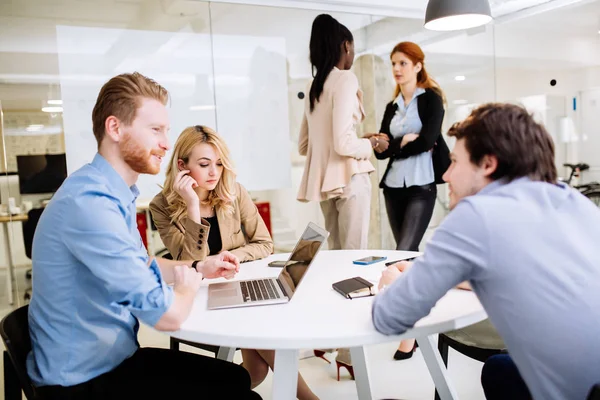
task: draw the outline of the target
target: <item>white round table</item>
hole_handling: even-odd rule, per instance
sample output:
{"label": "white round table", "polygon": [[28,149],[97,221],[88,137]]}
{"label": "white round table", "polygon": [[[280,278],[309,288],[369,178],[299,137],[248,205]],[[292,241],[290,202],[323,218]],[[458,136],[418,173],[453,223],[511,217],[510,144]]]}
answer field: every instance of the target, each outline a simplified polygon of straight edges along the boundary
{"label": "white round table", "polygon": [[[273,399],[294,399],[296,392],[299,349],[350,347],[359,399],[371,399],[371,393],[366,358],[363,346],[399,340],[403,338],[417,338],[420,347],[430,372],[442,399],[453,399],[457,396],[448,380],[445,367],[435,346],[434,335],[444,332],[465,327],[486,319],[486,314],[474,293],[461,290],[451,290],[438,302],[429,315],[418,321],[414,328],[401,335],[385,336],[376,331],[372,323],[371,314],[372,297],[348,300],[332,289],[332,283],[356,276],[360,276],[376,284],[386,262],[410,257],[420,254],[413,252],[377,250],[341,250],[337,251],[321,251],[311,265],[290,302],[285,304],[215,310],[207,310],[207,284],[223,280],[207,280],[197,295],[190,317],[173,336],[188,341],[223,346],[217,357],[231,360],[235,347],[276,350],[273,386]],[[276,254],[262,260],[242,264],[236,280],[252,279],[277,276],[282,268],[267,267],[268,262],[275,260],[287,260],[289,254]],[[352,260],[372,256],[387,256],[386,261],[366,266],[353,265]]]}

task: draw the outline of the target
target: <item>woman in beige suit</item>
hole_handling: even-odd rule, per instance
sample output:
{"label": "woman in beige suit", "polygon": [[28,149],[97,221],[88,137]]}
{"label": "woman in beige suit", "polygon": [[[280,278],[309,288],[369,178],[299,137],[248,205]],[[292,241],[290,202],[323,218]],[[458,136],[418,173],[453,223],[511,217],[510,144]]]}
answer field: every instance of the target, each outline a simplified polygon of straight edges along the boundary
{"label": "woman in beige suit", "polygon": [[[150,202],[150,210],[162,240],[174,259],[186,259],[203,260],[208,256],[227,250],[237,256],[241,262],[265,258],[273,252],[273,243],[265,224],[245,188],[235,181],[235,174],[226,144],[216,132],[204,126],[187,127],[180,135],[175,144],[172,157],[167,169],[163,190]],[[262,382],[274,364],[274,352],[269,350],[242,349],[243,365],[250,373],[253,388]],[[298,385],[298,399],[317,399],[299,374]]]}
{"label": "woman in beige suit", "polygon": [[328,249],[367,249],[371,194],[371,184],[369,173],[375,170],[369,159],[373,153],[373,149],[380,151],[387,149],[388,139],[386,135],[373,135],[367,138],[358,138],[355,128],[364,118],[362,103],[362,92],[359,88],[357,77],[350,71],[354,58],[353,34],[330,15],[322,14],[314,19],[310,42],[310,58],[313,69],[316,73],[305,102],[305,110],[299,138],[299,153],[306,156],[305,167],[298,194],[298,201],[319,201],[324,216],[326,229],[330,232]]}
{"label": "woman in beige suit", "polygon": [[[376,134],[358,139],[355,127],[365,118],[362,103],[362,92],[359,88],[357,77],[350,71],[354,60],[354,46],[352,33],[330,15],[320,14],[313,22],[310,41],[310,61],[315,74],[309,90],[309,95],[305,101],[305,109],[299,139],[299,153],[306,156],[305,167],[298,194],[298,201],[319,201],[324,217],[326,229],[331,233],[328,240],[329,249],[367,249],[371,196],[371,184],[369,173],[375,170],[369,159],[375,151],[385,151],[389,145],[387,135]],[[342,365],[354,376],[348,349],[339,349],[336,361],[339,381],[339,370]],[[315,355],[324,358],[322,350],[315,350]]]}

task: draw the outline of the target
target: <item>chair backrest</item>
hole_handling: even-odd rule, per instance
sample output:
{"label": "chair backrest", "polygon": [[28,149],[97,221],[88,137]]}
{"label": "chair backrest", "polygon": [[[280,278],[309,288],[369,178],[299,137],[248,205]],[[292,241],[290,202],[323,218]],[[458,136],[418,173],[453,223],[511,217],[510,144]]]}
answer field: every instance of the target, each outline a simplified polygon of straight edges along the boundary
{"label": "chair backrest", "polygon": [[27,373],[26,366],[26,358],[31,349],[31,342],[29,333],[28,314],[28,305],[25,305],[4,317],[0,323],[0,335],[4,343],[17,375],[22,388],[27,398],[30,399],[35,399],[35,393],[33,385]]}
{"label": "chair backrest", "polygon": [[33,209],[28,212],[28,220],[24,222],[22,227],[23,231],[23,235],[25,251],[27,257],[31,259],[32,257],[32,246],[34,234],[38,223],[44,208],[38,208],[37,209]]}
{"label": "chair backrest", "polygon": [[587,400],[600,400],[600,383],[594,385],[590,391],[589,396],[588,394]]}

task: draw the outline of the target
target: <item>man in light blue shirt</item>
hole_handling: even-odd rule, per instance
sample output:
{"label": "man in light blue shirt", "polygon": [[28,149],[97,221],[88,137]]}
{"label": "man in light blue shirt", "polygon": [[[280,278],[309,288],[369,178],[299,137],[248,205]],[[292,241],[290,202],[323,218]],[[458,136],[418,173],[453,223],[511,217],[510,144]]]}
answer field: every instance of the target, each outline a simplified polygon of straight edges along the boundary
{"label": "man in light blue shirt", "polygon": [[443,179],[449,183],[451,212],[426,246],[423,256],[412,263],[398,263],[384,271],[380,284],[384,290],[375,300],[373,307],[373,323],[380,332],[388,334],[403,333],[424,316],[447,291],[464,281],[469,282],[507,346],[510,355],[496,356],[486,362],[481,377],[487,399],[585,399],[592,386],[600,381],[600,253],[597,248],[600,235],[600,209],[578,192],[557,181],[553,144],[547,132],[521,107],[505,104],[488,104],[478,108],[464,121],[451,129],[449,134],[458,138],[451,157],[452,163]]}
{"label": "man in light blue shirt", "polygon": [[27,360],[28,373],[42,399],[180,398],[196,391],[208,397],[260,398],[250,391],[250,378],[241,366],[206,357],[162,349],[139,348],[137,336],[140,321],[161,331],[177,331],[190,312],[202,278],[233,277],[240,267],[237,258],[228,252],[200,261],[173,261],[149,258],[137,230],[135,201],[139,193],[135,185],[140,173],[159,173],[161,161],[169,147],[167,137],[169,126],[167,108],[168,92],[156,82],[138,73],[115,76],[102,87],[92,114],[94,134],[98,142],[98,152],[93,161],[69,176],[43,212],[36,230],[33,245],[33,294],[29,309],[29,319],[32,348]]}

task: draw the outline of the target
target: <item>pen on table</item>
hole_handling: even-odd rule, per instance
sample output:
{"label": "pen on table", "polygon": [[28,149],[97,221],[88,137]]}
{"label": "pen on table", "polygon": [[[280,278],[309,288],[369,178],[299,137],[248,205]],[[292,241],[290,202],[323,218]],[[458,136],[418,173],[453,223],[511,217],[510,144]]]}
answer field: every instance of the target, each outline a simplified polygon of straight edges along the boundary
{"label": "pen on table", "polygon": [[413,260],[417,257],[410,257],[412,258],[398,260],[392,261],[385,263],[385,265],[386,267],[402,261],[406,261],[408,262]]}

